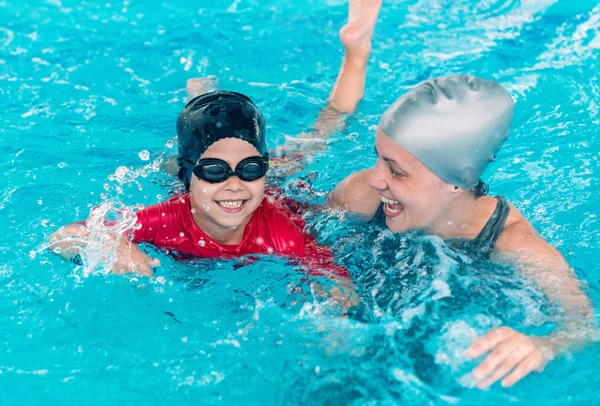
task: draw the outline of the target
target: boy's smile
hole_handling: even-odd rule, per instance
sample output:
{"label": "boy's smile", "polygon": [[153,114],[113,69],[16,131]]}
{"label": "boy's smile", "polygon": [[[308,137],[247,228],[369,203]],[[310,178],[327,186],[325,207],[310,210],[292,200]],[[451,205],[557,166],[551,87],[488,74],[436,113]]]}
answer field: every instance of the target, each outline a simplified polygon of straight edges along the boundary
{"label": "boy's smile", "polygon": [[[218,242],[232,244],[238,244],[242,240],[244,227],[250,220],[253,213],[260,205],[264,197],[265,177],[249,182],[242,181],[238,176],[231,176],[223,182],[217,183],[210,183],[193,176],[190,187],[190,203],[196,210],[193,215],[196,223],[203,231]],[[225,138],[210,145],[202,156],[202,159],[209,158],[220,159],[227,162],[231,168],[236,168],[239,163],[246,158],[259,156],[257,149],[248,142],[234,138]]]}

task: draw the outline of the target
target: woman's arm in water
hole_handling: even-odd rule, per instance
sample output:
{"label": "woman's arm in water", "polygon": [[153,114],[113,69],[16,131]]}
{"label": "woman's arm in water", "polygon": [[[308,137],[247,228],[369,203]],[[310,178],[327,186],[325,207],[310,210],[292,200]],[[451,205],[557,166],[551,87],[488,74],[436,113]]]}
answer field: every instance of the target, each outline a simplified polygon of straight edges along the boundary
{"label": "woman's arm in water", "polygon": [[528,337],[508,327],[499,328],[476,340],[468,351],[468,356],[477,357],[489,352],[488,356],[473,372],[474,377],[479,380],[478,387],[486,388],[502,378],[502,386],[509,387],[533,371],[541,372],[549,361],[563,353],[568,353],[598,339],[597,323],[591,301],[581,288],[581,283],[560,253],[541,238],[529,223],[524,218],[507,227],[498,241],[498,247],[501,257],[517,264],[524,274],[532,278],[539,285],[550,300],[560,305],[563,313],[555,331],[550,336]]}
{"label": "woman's arm in water", "polygon": [[285,176],[289,176],[303,169],[295,158],[285,159],[286,156],[299,155],[305,160],[322,151],[327,147],[327,139],[337,130],[345,124],[347,116],[355,111],[356,107],[363,96],[366,78],[366,69],[371,50],[371,41],[382,0],[350,0],[349,4],[348,21],[340,31],[339,36],[344,49],[344,55],[339,72],[326,106],[320,112],[310,131],[289,139],[282,145],[276,148],[276,153],[284,157],[283,161],[278,163],[277,171]]}

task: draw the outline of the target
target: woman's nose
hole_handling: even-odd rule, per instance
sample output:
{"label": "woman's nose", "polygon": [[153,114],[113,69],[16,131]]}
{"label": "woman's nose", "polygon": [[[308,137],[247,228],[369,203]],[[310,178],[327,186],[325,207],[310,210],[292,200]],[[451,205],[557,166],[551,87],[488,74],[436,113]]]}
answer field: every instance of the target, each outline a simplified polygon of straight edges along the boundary
{"label": "woman's nose", "polygon": [[385,171],[385,165],[382,159],[378,159],[373,172],[371,174],[368,181],[369,186],[378,190],[382,191],[388,189],[387,180],[387,174]]}

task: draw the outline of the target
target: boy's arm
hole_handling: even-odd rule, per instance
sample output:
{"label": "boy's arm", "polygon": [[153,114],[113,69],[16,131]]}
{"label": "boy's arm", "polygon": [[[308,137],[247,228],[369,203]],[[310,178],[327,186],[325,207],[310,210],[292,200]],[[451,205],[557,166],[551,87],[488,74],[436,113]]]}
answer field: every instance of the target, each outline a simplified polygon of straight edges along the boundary
{"label": "boy's arm", "polygon": [[[115,274],[122,274],[131,272],[146,276],[153,276],[151,269],[160,265],[160,261],[150,257],[140,250],[140,248],[129,239],[126,235],[122,235],[117,246],[117,253],[118,255],[112,270]],[[48,248],[68,260],[72,260],[86,251],[90,233],[84,223],[72,223],[60,229],[51,235],[49,239],[50,244]]]}

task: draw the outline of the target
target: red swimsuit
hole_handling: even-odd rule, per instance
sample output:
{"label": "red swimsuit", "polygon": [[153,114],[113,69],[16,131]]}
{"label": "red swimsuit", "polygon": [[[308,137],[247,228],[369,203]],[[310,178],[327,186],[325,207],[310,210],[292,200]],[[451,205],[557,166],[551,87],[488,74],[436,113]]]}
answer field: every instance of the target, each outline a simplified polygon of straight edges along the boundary
{"label": "red swimsuit", "polygon": [[146,208],[137,212],[139,230],[134,230],[134,241],[150,243],[160,249],[172,250],[184,256],[207,258],[233,258],[251,254],[277,254],[299,260],[301,264],[307,266],[313,275],[332,274],[345,277],[349,276],[348,270],[334,263],[332,253],[325,247],[318,246],[312,237],[304,231],[305,225],[301,218],[283,207],[273,197],[266,197],[254,213],[245,228],[242,242],[238,245],[221,245],[215,242],[198,227],[192,218],[189,193]]}

